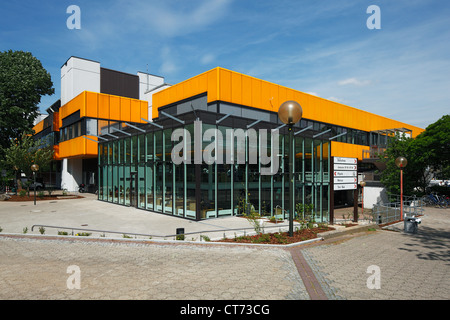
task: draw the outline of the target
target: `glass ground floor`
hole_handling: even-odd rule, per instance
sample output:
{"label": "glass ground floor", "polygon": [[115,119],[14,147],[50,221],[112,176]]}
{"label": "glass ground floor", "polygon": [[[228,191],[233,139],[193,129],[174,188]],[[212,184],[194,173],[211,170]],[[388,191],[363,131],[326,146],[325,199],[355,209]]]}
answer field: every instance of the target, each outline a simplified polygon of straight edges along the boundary
{"label": "glass ground floor", "polygon": [[[177,164],[172,159],[171,154],[178,141],[172,141],[172,135],[176,129],[184,129],[185,136],[195,135],[194,123],[178,126],[159,128],[151,125],[145,131],[99,143],[99,190],[98,194],[99,200],[190,219],[198,220],[243,214],[252,211],[267,216],[289,217],[289,170],[293,171],[295,215],[308,219],[313,215],[317,221],[328,221],[330,204],[330,164],[329,159],[330,145],[328,140],[315,139],[311,136],[296,135],[290,144],[287,131],[279,131],[279,144],[275,150],[270,131],[267,136],[262,136],[257,128],[242,141],[241,157],[246,161],[215,161],[211,164],[203,162],[194,165],[194,159]],[[231,153],[239,159],[238,149],[230,149],[230,141],[237,140],[231,135],[230,140],[216,142],[217,132],[222,132],[224,137],[237,127],[223,125],[202,123],[201,131],[203,139],[200,140],[202,152],[213,144],[216,148],[212,154],[226,157]],[[261,138],[268,139],[267,155],[279,157],[278,170],[272,174],[260,174],[267,164],[262,164],[259,157],[254,161],[250,161],[251,151],[261,152]],[[205,139],[205,132],[209,129],[215,129],[216,135],[210,139]],[[191,153],[195,148],[193,139],[183,141],[185,147],[190,144],[193,148],[184,150]],[[295,157],[291,169],[289,165],[290,145],[294,150]],[[254,142],[250,137],[257,137]],[[223,153],[217,151],[222,149]]]}

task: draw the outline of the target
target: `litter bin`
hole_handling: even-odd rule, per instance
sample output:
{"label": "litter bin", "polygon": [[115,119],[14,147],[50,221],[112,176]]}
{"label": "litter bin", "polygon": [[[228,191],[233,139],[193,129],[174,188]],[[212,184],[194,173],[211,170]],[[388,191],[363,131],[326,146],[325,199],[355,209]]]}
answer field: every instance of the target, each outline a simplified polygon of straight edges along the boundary
{"label": "litter bin", "polygon": [[404,222],[404,232],[409,233],[417,233],[418,229],[418,224],[422,223],[421,222],[421,219],[413,217],[405,217]]}

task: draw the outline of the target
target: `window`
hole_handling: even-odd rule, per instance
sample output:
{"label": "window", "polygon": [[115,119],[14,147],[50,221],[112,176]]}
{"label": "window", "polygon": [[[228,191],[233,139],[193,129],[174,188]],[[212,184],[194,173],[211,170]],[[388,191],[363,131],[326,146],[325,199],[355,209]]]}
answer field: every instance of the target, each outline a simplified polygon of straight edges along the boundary
{"label": "window", "polygon": [[86,135],[94,135],[96,136],[98,132],[97,127],[97,120],[95,119],[88,119],[90,118],[86,119]]}

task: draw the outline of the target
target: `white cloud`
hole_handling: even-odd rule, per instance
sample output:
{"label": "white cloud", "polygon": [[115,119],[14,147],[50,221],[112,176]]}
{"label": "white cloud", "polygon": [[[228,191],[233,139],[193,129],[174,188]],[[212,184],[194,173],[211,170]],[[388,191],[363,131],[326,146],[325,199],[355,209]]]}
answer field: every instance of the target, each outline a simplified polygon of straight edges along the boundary
{"label": "white cloud", "polygon": [[150,33],[155,32],[161,36],[174,37],[189,34],[200,30],[218,21],[219,18],[225,14],[232,0],[191,0],[186,2],[172,1],[142,2],[137,5],[125,6],[126,14],[129,20],[138,21],[139,25],[149,25],[145,32]]}
{"label": "white cloud", "polygon": [[369,80],[359,80],[355,78],[347,78],[349,79],[342,80],[337,83],[342,86],[347,85],[364,86],[368,85],[372,82]]}
{"label": "white cloud", "polygon": [[200,62],[205,65],[208,64],[212,63],[215,59],[215,56],[212,54],[206,54],[202,56]]}
{"label": "white cloud", "polygon": [[162,63],[159,69],[159,71],[163,74],[171,74],[175,73],[178,69],[173,57],[172,54],[170,47],[166,46],[162,48],[161,53],[161,57]]}

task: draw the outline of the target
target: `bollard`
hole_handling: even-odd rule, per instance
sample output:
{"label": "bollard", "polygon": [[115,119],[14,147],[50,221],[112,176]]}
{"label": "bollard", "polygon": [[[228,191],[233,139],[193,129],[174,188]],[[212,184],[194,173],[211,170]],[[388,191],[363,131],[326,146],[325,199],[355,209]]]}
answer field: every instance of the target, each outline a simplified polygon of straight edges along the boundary
{"label": "bollard", "polygon": [[177,228],[176,231],[176,240],[184,240],[185,237],[184,234],[185,233],[184,228]]}

